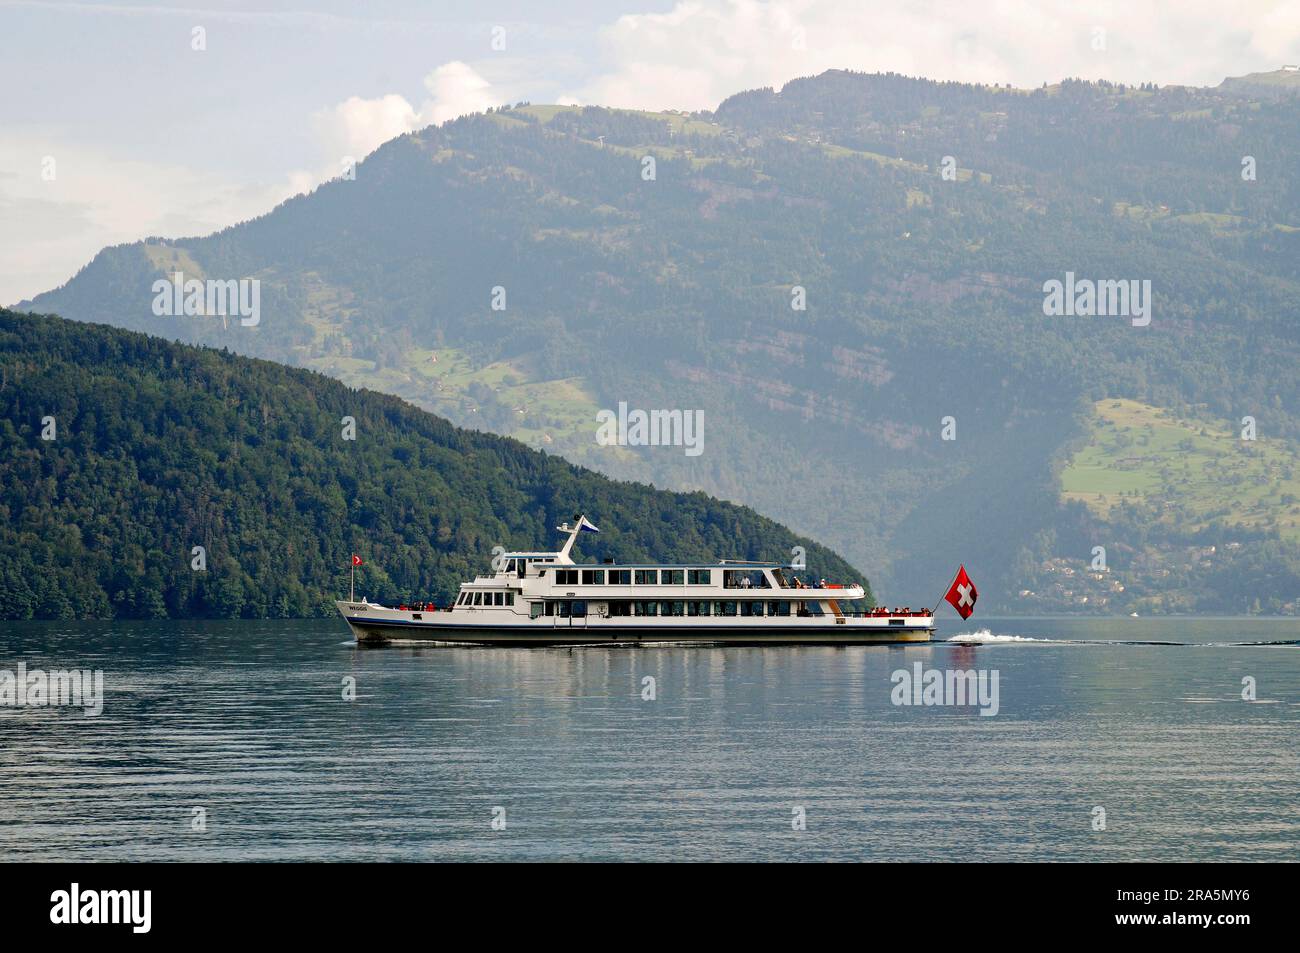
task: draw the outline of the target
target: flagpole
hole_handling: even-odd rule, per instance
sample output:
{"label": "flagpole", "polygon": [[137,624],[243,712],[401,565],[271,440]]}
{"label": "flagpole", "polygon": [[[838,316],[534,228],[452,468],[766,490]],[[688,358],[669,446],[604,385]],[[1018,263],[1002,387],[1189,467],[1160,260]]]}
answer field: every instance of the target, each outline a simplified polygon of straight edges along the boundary
{"label": "flagpole", "polygon": [[961,571],[960,567],[954,574],[953,578],[948,587],[945,587],[944,591],[940,598],[936,604],[932,617],[937,614],[938,611],[946,601],[947,593],[951,590],[952,586],[956,581]]}
{"label": "flagpole", "polygon": [[350,555],[350,602],[355,602],[355,558]]}

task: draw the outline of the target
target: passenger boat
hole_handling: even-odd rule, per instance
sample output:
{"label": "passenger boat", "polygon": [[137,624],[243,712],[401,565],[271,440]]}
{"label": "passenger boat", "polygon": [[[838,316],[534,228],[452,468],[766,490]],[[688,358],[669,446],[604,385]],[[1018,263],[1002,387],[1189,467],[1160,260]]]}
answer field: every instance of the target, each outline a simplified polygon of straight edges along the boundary
{"label": "passenger boat", "polygon": [[497,645],[554,645],[695,642],[742,644],[833,644],[927,642],[934,630],[933,611],[887,610],[854,607],[866,598],[862,584],[811,583],[800,578],[801,569],[790,563],[729,560],[675,564],[574,563],[572,551],[580,532],[600,532],[584,515],[556,529],[568,538],[557,552],[502,552],[494,559],[491,573],[462,584],[452,606],[421,605],[388,607],[367,601],[339,600],[335,604],[359,642],[420,641]]}

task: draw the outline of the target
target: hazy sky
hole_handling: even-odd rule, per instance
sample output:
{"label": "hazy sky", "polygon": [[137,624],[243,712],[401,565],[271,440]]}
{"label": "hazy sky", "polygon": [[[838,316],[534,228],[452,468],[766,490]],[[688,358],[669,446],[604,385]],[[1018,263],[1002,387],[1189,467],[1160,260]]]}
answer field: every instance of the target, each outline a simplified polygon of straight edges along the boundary
{"label": "hazy sky", "polygon": [[339,172],[343,155],[362,156],[393,135],[492,105],[523,100],[656,108],[712,108],[730,93],[839,67],[1033,87],[1068,76],[1213,86],[1223,78],[1300,62],[1300,0],[1169,1],[917,0],[884,3],[835,0],[545,0],[530,2],[427,0],[208,2],[0,2],[0,301],[8,304],[64,283],[102,247],[154,235],[177,237],[202,234],[253,216]]}

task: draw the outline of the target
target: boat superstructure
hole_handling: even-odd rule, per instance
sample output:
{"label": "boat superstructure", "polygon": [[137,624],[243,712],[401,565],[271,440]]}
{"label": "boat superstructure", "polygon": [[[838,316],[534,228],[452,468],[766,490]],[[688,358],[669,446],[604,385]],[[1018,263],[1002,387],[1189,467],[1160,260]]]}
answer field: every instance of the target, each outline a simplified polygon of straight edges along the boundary
{"label": "boat superstructure", "polygon": [[599,532],[584,516],[556,528],[568,538],[556,552],[502,552],[494,558],[491,572],[462,584],[453,605],[441,608],[428,604],[390,608],[364,600],[335,603],[359,642],[413,640],[481,644],[521,644],[538,645],[698,641],[743,644],[836,644],[928,641],[934,628],[933,612],[858,608],[867,595],[860,584],[835,584],[805,579],[806,572],[789,563],[728,560],[674,564],[575,564],[571,553],[580,532]]}

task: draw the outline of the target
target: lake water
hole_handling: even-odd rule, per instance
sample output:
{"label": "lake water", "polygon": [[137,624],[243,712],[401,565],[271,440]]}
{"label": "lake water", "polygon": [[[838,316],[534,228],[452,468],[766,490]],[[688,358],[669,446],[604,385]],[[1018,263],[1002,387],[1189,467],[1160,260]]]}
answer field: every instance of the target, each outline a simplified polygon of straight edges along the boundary
{"label": "lake water", "polygon": [[[944,620],[938,638],[973,637],[910,647],[780,648],[692,647],[544,649],[355,646],[342,622],[0,623],[0,667],[103,669],[106,701],[97,718],[69,708],[0,708],[0,860],[467,860],[543,859],[740,860],[1299,860],[1300,852],[1300,621],[1258,620]],[[922,669],[983,669],[998,674],[998,714],[982,717],[974,706],[896,706],[891,675]],[[1255,679],[1256,701],[1242,700],[1246,677]],[[645,676],[653,676],[656,699],[643,700]],[[342,698],[348,676],[355,678],[356,700]]]}

